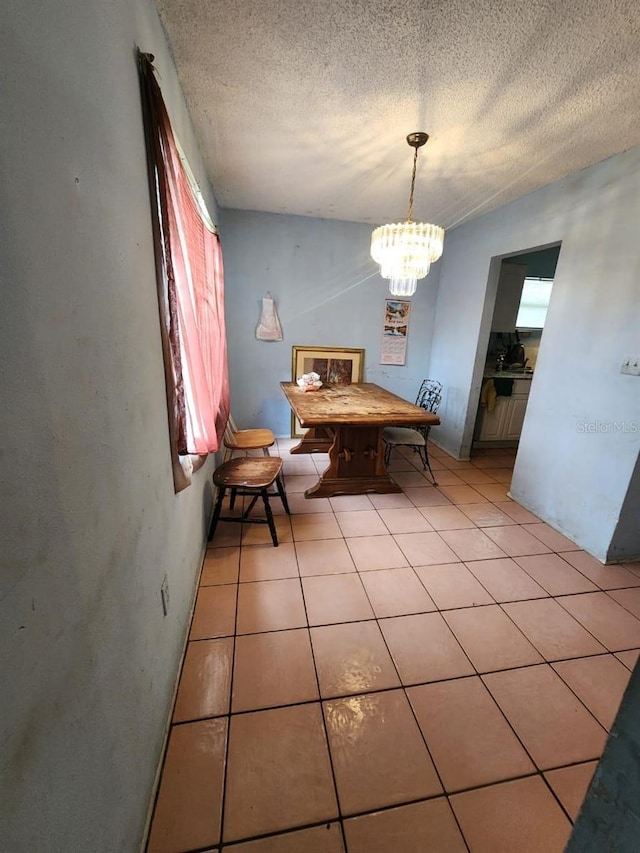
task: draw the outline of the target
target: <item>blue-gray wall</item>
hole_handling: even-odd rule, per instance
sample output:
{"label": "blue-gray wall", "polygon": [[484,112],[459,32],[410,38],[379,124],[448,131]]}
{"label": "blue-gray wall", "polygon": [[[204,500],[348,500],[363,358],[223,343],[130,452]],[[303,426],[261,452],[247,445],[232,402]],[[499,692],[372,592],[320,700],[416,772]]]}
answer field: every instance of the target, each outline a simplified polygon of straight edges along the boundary
{"label": "blue-gray wall", "polygon": [[[0,44],[4,79],[0,88],[2,199],[0,207],[2,385],[0,599],[0,849],[9,853],[44,850],[82,853],[139,849],[202,553],[209,503],[210,461],[183,493],[174,494],[170,454],[143,130],[135,45],[155,54],[170,114],[211,207],[213,201],[157,13],[149,0],[63,0],[48,4],[9,0],[3,4]],[[171,599],[169,616],[162,617],[160,585],[167,574]]]}
{"label": "blue-gray wall", "polygon": [[[420,381],[428,375],[429,353],[433,330],[439,264],[434,265],[427,278],[419,282],[412,304],[405,366],[383,366],[379,364],[385,299],[390,297],[387,281],[380,278],[369,254],[372,227],[362,224],[256,212],[223,210],[221,231],[225,267],[227,324],[229,329],[229,355],[232,412],[239,427],[268,426],[278,435],[290,434],[290,410],[278,382],[291,380],[291,345],[365,348],[365,381],[374,382],[407,399],[414,400]],[[276,302],[284,334],[283,342],[256,341],[255,332],[261,312],[261,299],[269,291]]]}
{"label": "blue-gray wall", "polygon": [[[627,499],[638,492],[629,488],[640,449],[640,379],[619,373],[624,357],[637,353],[640,342],[640,254],[637,223],[640,219],[640,147],[636,147],[526,196],[448,233],[441,268],[430,368],[446,385],[439,439],[455,456],[468,457],[476,414],[501,257],[561,243],[552,296],[537,361],[511,488],[513,497],[600,559],[632,559],[640,554],[640,527],[617,542],[615,532]],[[453,330],[458,343],[456,358],[452,358]]]}

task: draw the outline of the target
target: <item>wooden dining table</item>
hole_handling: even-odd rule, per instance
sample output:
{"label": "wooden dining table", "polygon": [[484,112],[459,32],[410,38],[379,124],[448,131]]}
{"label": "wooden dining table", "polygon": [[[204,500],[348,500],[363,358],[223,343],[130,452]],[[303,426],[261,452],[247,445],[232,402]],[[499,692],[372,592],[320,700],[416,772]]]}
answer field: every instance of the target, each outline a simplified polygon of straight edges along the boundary
{"label": "wooden dining table", "polygon": [[440,423],[439,417],[372,383],[356,383],[348,385],[325,385],[315,391],[303,391],[293,382],[281,382],[282,389],[296,417],[307,430],[300,443],[291,449],[292,454],[329,452],[329,465],[316,484],[305,491],[306,498],[361,494],[368,492],[387,493],[401,492],[400,488],[389,476],[384,464],[384,450],[382,433],[385,426],[409,426],[436,425]]}

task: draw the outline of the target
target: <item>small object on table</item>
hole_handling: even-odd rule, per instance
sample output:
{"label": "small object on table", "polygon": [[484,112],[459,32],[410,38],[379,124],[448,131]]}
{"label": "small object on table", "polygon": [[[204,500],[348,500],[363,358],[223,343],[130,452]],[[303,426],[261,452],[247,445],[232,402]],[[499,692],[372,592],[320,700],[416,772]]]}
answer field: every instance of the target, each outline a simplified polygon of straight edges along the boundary
{"label": "small object on table", "polygon": [[312,372],[311,373],[305,374],[298,378],[296,383],[299,388],[304,391],[314,391],[320,388],[323,384],[318,373]]}

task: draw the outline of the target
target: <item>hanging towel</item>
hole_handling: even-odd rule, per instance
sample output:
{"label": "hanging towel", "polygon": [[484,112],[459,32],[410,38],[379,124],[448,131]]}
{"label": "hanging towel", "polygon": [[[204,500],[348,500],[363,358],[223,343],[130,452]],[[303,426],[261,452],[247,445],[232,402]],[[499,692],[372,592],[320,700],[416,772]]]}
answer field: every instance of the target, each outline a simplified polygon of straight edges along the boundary
{"label": "hanging towel", "polygon": [[486,379],[483,384],[481,391],[480,403],[486,407],[488,412],[491,413],[495,411],[497,397],[496,390],[493,379]]}
{"label": "hanging towel", "polygon": [[274,301],[269,293],[262,300],[262,312],[259,323],[256,330],[256,339],[264,341],[283,341],[283,333],[277,313]]}
{"label": "hanging towel", "polygon": [[506,378],[496,378],[493,380],[495,387],[497,396],[501,396],[508,397],[512,396],[514,379]]}

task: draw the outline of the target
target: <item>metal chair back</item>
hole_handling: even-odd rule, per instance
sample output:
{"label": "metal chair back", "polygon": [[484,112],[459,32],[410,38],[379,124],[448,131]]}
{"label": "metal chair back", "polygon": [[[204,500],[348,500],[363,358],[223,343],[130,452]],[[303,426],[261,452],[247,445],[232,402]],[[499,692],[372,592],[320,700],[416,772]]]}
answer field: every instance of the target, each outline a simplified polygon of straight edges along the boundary
{"label": "metal chair back", "polygon": [[[415,403],[426,411],[430,413],[436,414],[442,401],[442,383],[436,380],[429,379],[425,379],[421,384]],[[430,424],[416,427],[416,428],[427,441],[430,431]]]}
{"label": "metal chair back", "polygon": [[426,411],[435,414],[437,412],[442,400],[442,383],[431,379],[424,379],[421,385],[416,400],[416,405],[420,406]]}

